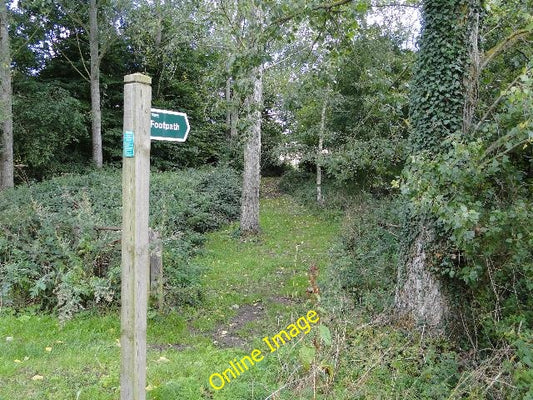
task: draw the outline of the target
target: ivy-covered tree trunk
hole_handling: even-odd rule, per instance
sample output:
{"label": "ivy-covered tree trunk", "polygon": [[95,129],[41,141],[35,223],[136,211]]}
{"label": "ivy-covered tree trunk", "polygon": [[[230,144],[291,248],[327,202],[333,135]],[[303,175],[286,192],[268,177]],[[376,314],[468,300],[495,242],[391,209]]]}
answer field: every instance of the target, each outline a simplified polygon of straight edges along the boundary
{"label": "ivy-covered tree trunk", "polygon": [[102,134],[101,136],[101,113],[100,90],[100,65],[99,42],[98,35],[97,4],[97,0],[90,0],[89,16],[89,20],[90,72],[91,104],[92,126],[92,153],[93,161],[98,168],[102,167],[103,163]]}
{"label": "ivy-covered tree trunk", "polygon": [[[410,136],[410,154],[415,157],[422,155],[431,156],[447,150],[444,140],[449,134],[463,131],[466,104],[469,100],[469,86],[470,66],[469,53],[472,43],[471,17],[479,14],[474,10],[479,10],[479,0],[425,0],[423,4],[423,28],[411,95],[411,110],[412,130]],[[421,215],[415,211],[414,201],[407,192],[405,197],[406,215],[404,226],[403,245],[399,268],[395,304],[399,314],[410,319],[436,333],[443,332],[449,319],[452,306],[449,293],[438,273],[437,256],[440,233],[434,216],[428,215]],[[407,164],[405,171],[407,182],[415,173],[415,166]]]}
{"label": "ivy-covered tree trunk", "polygon": [[253,94],[249,105],[250,111],[249,115],[250,121],[250,127],[244,150],[244,168],[241,207],[240,229],[242,234],[254,234],[258,233],[260,229],[259,222],[259,198],[260,176],[261,136],[261,126],[263,94],[263,68],[262,65],[253,69]]}
{"label": "ivy-covered tree trunk", "polygon": [[0,156],[0,190],[15,186],[14,185],[13,140],[12,94],[11,62],[9,32],[8,29],[8,17],[7,6],[4,1],[0,6],[0,83],[1,87],[0,100],[0,123],[2,134],[0,144],[1,151]]}

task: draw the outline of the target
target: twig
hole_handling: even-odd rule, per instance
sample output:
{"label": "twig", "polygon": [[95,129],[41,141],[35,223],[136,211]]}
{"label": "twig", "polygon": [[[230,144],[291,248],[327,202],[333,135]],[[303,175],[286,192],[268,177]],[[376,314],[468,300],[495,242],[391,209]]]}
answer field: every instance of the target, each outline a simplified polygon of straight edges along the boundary
{"label": "twig", "polygon": [[101,227],[94,227],[93,229],[97,231],[121,231],[122,229],[122,227],[112,226],[105,226]]}
{"label": "twig", "polygon": [[378,226],[384,230],[388,233],[397,238],[399,237],[399,236],[388,229],[385,228],[385,226],[389,226],[391,227],[398,228],[401,226],[393,225],[388,225],[380,222],[379,224],[378,222]]}

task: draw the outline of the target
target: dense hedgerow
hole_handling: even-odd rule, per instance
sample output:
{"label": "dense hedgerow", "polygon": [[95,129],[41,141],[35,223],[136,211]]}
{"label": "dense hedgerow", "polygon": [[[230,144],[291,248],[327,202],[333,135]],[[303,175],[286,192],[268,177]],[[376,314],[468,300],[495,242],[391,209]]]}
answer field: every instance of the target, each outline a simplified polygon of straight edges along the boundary
{"label": "dense hedgerow", "polygon": [[[107,170],[81,175],[68,175],[35,184],[0,193],[0,303],[17,309],[32,306],[45,310],[57,310],[63,319],[82,309],[117,304],[120,294],[120,232],[114,228],[121,226],[121,171]],[[190,263],[191,256],[197,252],[204,239],[204,233],[238,217],[240,193],[238,175],[231,169],[193,170],[151,174],[150,227],[160,232],[163,242],[163,260],[167,303],[173,304],[198,301],[200,295],[199,282],[201,267]]]}

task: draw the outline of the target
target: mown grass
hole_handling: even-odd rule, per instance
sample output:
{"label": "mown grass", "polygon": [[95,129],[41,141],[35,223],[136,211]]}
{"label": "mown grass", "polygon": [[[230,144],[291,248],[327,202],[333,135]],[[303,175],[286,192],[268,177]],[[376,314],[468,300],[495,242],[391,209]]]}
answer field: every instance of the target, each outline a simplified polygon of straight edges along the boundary
{"label": "mown grass", "polygon": [[[266,354],[261,338],[273,335],[316,305],[306,295],[309,267],[314,264],[322,271],[328,263],[331,241],[339,231],[340,217],[332,213],[311,211],[283,196],[262,200],[261,217],[262,235],[243,241],[238,237],[236,223],[208,235],[204,253],[194,261],[206,266],[202,280],[203,302],[198,307],[184,307],[163,315],[151,310],[148,327],[147,384],[149,399],[263,399],[282,385],[287,362],[304,344],[298,341],[291,342],[274,354]],[[0,400],[23,399],[117,399],[119,394],[120,349],[118,343],[120,335],[120,323],[117,311],[101,315],[85,313],[61,325],[56,317],[27,313],[18,315],[3,309],[0,318]],[[228,362],[248,354],[257,347],[265,352],[265,359],[217,392],[209,386],[209,376],[228,367]],[[239,345],[231,345],[228,338],[238,341]],[[244,310],[257,312],[244,314]]]}

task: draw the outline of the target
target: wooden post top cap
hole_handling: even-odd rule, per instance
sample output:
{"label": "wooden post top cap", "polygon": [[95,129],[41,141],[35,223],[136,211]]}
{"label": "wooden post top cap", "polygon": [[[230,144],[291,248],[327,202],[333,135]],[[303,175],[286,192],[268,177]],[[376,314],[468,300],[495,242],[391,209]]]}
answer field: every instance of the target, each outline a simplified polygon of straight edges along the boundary
{"label": "wooden post top cap", "polygon": [[124,76],[124,83],[141,83],[151,85],[151,81],[152,81],[151,77],[148,76],[140,73],[136,73]]}

